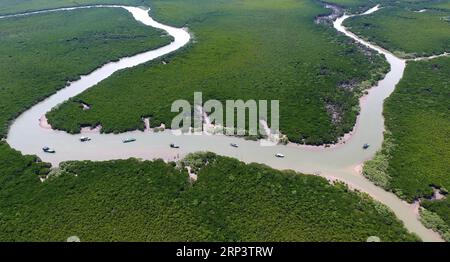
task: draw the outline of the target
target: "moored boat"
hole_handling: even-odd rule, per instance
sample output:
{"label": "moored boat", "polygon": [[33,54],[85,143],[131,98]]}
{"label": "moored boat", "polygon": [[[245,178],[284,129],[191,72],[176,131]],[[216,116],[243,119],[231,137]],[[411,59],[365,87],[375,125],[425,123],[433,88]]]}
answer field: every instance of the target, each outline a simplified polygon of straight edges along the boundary
{"label": "moored boat", "polygon": [[46,153],[56,153],[56,151],[55,150],[50,148],[46,146],[41,149]]}
{"label": "moored boat", "polygon": [[170,146],[171,148],[175,148],[176,149],[180,148],[180,146],[173,143],[171,143]]}
{"label": "moored boat", "polygon": [[91,140],[91,138],[87,137],[81,137],[80,140],[82,142],[86,142]]}
{"label": "moored boat", "polygon": [[121,141],[124,143],[128,143],[136,141],[136,139],[134,138],[127,138]]}

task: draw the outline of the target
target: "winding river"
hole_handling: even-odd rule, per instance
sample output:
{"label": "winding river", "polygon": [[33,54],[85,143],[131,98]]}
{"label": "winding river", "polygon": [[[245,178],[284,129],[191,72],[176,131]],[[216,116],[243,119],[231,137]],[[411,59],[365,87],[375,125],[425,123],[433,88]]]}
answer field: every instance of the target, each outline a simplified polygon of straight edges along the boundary
{"label": "winding river", "polygon": [[[131,157],[146,159],[162,158],[168,160],[176,160],[188,153],[199,151],[210,151],[218,154],[237,158],[242,161],[262,163],[278,169],[290,169],[305,173],[313,173],[330,179],[343,181],[353,188],[365,192],[392,209],[410,231],[416,233],[425,241],[442,241],[438,234],[424,227],[419,221],[416,207],[401,200],[393,194],[378,187],[362,176],[358,171],[363,162],[373,157],[375,153],[381,146],[383,140],[384,122],[382,114],[383,102],[392,92],[402,77],[406,65],[406,61],[377,46],[370,44],[348,31],[342,24],[349,16],[344,14],[334,22],[334,28],[358,42],[384,55],[391,66],[390,72],[360,100],[361,110],[354,131],[346,143],[329,148],[297,145],[293,144],[286,145],[264,146],[257,142],[244,140],[239,138],[220,135],[175,135],[169,130],[160,133],[136,131],[119,134],[100,134],[99,132],[87,131],[92,141],[85,143],[78,142],[81,135],[73,135],[63,132],[41,127],[39,120],[54,107],[90,88],[119,70],[130,68],[175,51],[184,46],[190,41],[190,36],[186,29],[171,27],[154,21],[149,15],[148,10],[135,7],[108,5],[97,5],[41,11],[1,17],[3,19],[15,16],[23,16],[48,12],[65,11],[86,8],[123,8],[130,12],[136,20],[146,25],[164,30],[174,37],[174,41],[166,46],[130,57],[123,58],[116,62],[109,63],[71,83],[53,95],[32,107],[17,118],[10,127],[6,140],[10,145],[24,154],[38,155],[42,160],[57,166],[60,162],[70,160],[100,160],[123,159]],[[47,154],[42,152],[42,146],[49,146],[57,150],[56,154]],[[122,138],[133,137],[138,140],[133,143],[123,144]],[[181,149],[169,149],[169,143],[177,143]],[[366,15],[379,10],[377,6],[360,15]],[[277,152],[287,156],[282,159],[273,157]],[[372,145],[366,150],[361,149],[364,142]],[[229,147],[230,143],[239,144],[239,148]]]}

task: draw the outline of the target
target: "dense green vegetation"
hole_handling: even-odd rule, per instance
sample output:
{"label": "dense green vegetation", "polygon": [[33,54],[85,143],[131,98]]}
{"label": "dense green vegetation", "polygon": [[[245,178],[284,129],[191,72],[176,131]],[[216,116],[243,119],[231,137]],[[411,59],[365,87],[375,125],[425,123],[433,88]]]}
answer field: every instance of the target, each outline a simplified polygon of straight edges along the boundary
{"label": "dense green vegetation", "polygon": [[137,23],[125,9],[100,9],[80,10],[61,13],[55,13],[16,18],[0,19],[0,102],[0,136],[4,136],[10,121],[27,108],[65,86],[67,81],[77,79],[79,75],[86,74],[108,61],[154,48],[168,43],[172,37],[161,37],[161,32]]}
{"label": "dense green vegetation", "polygon": [[[442,236],[445,241],[450,242],[450,227],[440,216],[435,213],[423,208],[421,208],[420,211],[421,220],[424,225],[428,228],[430,228],[437,232]],[[447,214],[448,214],[448,205],[447,207],[447,211],[443,212]]]}
{"label": "dense green vegetation", "polygon": [[435,1],[433,5],[430,7],[440,9],[450,10],[450,1],[446,0],[444,1]]}
{"label": "dense green vegetation", "polygon": [[[423,209],[421,214],[424,225],[438,231],[448,242],[450,235],[450,202],[448,198],[441,200],[432,200],[433,186],[446,193],[450,185],[450,151],[448,135],[450,131],[450,110],[448,106],[450,73],[450,57],[427,61],[409,63],[404,77],[385,105],[385,112],[387,132],[382,150],[376,154],[375,158],[365,164],[363,173],[378,185],[390,190],[410,202],[421,197]],[[448,19],[450,15],[450,1],[383,1],[384,8],[370,16],[356,17],[348,21],[346,25],[351,27],[351,30],[403,57],[426,56],[450,51],[450,24]],[[425,8],[426,12],[416,12]]]}
{"label": "dense green vegetation", "polygon": [[[362,86],[366,88],[386,70],[385,61],[377,54],[367,55],[343,36],[338,36],[333,28],[314,24],[314,16],[330,11],[311,1],[284,0],[280,1],[243,1],[167,0],[152,2],[153,13],[157,20],[180,26],[187,24],[195,39],[186,50],[166,58],[168,65],[157,61],[118,73],[50,113],[48,117],[53,127],[74,133],[79,131],[81,126],[102,124],[104,132],[118,132],[144,128],[140,117],[151,116],[151,126],[159,126],[161,122],[169,124],[175,115],[170,109],[172,102],[178,99],[193,100],[193,91],[202,91],[204,100],[215,99],[223,101],[227,99],[280,99],[280,128],[292,141],[313,144],[330,143],[352,129],[358,112],[358,99]],[[91,110],[85,111],[79,109],[79,99],[93,106]],[[334,112],[338,116],[331,119]]]}
{"label": "dense green vegetation", "polygon": [[369,161],[365,162],[364,166],[363,173],[366,177],[370,178],[375,184],[384,188],[389,188],[389,185],[391,178],[388,172],[389,165],[389,161],[391,158],[391,151],[395,145],[393,141],[392,135],[388,130],[384,134],[384,139],[382,149],[377,152],[373,158]]}
{"label": "dense green vegetation", "polygon": [[34,1],[26,0],[5,0],[0,3],[0,15],[9,14],[13,14],[31,11],[50,9],[56,8],[78,6],[84,5],[101,4],[126,4],[136,6],[142,5],[146,1],[142,0],[32,0]]}
{"label": "dense green vegetation", "polygon": [[[343,184],[331,185],[323,178],[298,174],[290,171],[279,171],[257,164],[248,165],[233,159],[207,154],[208,161],[199,161],[207,164],[199,165],[198,181],[192,184],[188,181],[187,172],[163,161],[143,162],[134,159],[105,162],[70,162],[63,164],[60,170],[51,172],[50,178],[41,184],[37,176],[46,168],[39,166],[32,157],[25,158],[13,150],[11,154],[0,154],[0,160],[12,165],[1,165],[0,190],[0,240],[64,241],[75,234],[83,241],[205,241],[366,241],[367,237],[375,235],[383,241],[413,241],[418,239],[409,234],[391,212],[365,195],[350,191]],[[0,150],[10,150],[1,145]]]}
{"label": "dense green vegetation", "polygon": [[[192,185],[187,181],[187,172],[161,161],[143,162],[135,160],[100,162],[69,162],[56,171],[50,171],[51,178],[41,184],[39,177],[49,173],[48,165],[31,156],[22,156],[0,141],[0,240],[51,240],[62,241],[75,234],[83,240],[134,240],[157,241],[186,240],[236,240],[365,241],[368,236],[375,235],[386,241],[415,240],[385,207],[358,193],[351,192],[343,185],[329,185],[324,179],[274,170],[257,164],[247,165],[231,159],[207,155],[207,159],[190,158],[186,163],[195,164],[200,179]],[[92,3],[117,3],[152,6],[154,14],[158,20],[179,26],[188,25],[195,38],[194,43],[182,52],[163,59],[170,63],[163,65],[158,61],[119,73],[49,114],[53,125],[74,132],[78,131],[81,125],[103,124],[105,133],[142,128],[141,116],[152,116],[152,125],[171,121],[170,103],[177,98],[192,99],[193,91],[203,91],[206,99],[282,99],[282,129],[293,141],[317,144],[330,142],[352,128],[357,111],[357,95],[386,68],[380,56],[367,57],[344,37],[340,37],[330,28],[313,24],[314,16],[329,12],[311,1],[246,1],[166,0],[162,1],[126,0],[97,1],[47,0],[29,1],[17,0],[0,3],[0,13],[7,13]],[[100,10],[94,9],[16,19],[0,20],[0,100],[0,131],[4,136],[8,122],[24,109],[63,86],[66,82],[112,59],[167,43],[168,38],[159,38],[160,32],[138,25],[122,10]],[[379,183],[409,200],[431,195],[431,186],[450,188],[444,174],[449,174],[448,123],[448,60],[441,59],[436,63],[414,63],[413,69],[408,68],[408,82],[387,106],[387,124],[393,135],[371,167],[379,178]],[[450,224],[450,200],[422,202],[429,212],[423,217],[425,225],[439,229],[443,235]],[[332,0],[354,11],[368,6],[357,0]],[[335,123],[326,109],[330,105],[342,116]],[[90,111],[80,111],[79,100],[94,105]]]}
{"label": "dense green vegetation", "polygon": [[378,3],[382,1],[381,0],[377,1],[378,0],[324,0],[326,1],[321,1],[323,2],[331,4],[336,5],[343,8],[348,12],[353,13],[360,13],[374,6]]}
{"label": "dense green vegetation", "polygon": [[[445,193],[450,186],[450,143],[448,134],[450,133],[450,110],[449,106],[450,84],[450,58],[444,57],[427,61],[409,62],[404,77],[397,87],[395,92],[387,100],[384,113],[386,120],[386,127],[390,131],[382,151],[378,153],[374,160],[368,162],[364,170],[364,174],[379,184],[411,202],[418,198],[430,198],[433,194],[432,186],[440,189]],[[450,202],[448,198],[443,200],[423,201],[424,206],[429,210],[437,213],[450,227]]]}
{"label": "dense green vegetation", "polygon": [[[395,2],[395,6],[386,6],[375,13],[367,16],[354,17],[346,21],[345,25],[349,27],[353,32],[371,41],[400,56],[404,57],[427,56],[446,52],[450,52],[450,12],[450,8],[445,8],[439,7],[440,5],[450,7],[448,1],[443,2],[439,1],[422,1],[415,3],[400,1],[402,2]],[[425,8],[426,12],[417,12]]]}
{"label": "dense green vegetation", "polygon": [[384,146],[384,154],[388,155],[389,166],[386,173],[391,176],[388,187],[410,201],[420,197],[426,197],[431,196],[433,192],[431,186],[450,188],[450,165],[450,147],[448,135],[450,131],[450,113],[448,105],[449,89],[450,58],[440,58],[428,61],[416,62],[409,62],[404,77],[397,87],[395,92],[387,99],[384,112],[387,128],[391,133],[388,140],[389,146]]}

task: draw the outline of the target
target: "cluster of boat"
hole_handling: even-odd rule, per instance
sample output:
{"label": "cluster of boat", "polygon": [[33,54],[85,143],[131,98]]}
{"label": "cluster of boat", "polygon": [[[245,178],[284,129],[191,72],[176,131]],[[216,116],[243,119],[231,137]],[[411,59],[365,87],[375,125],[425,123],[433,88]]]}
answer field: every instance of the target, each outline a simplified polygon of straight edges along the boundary
{"label": "cluster of boat", "polygon": [[[55,153],[57,152],[53,149],[49,147],[45,146],[42,150],[47,153]],[[137,140],[134,138],[126,138],[121,141],[124,143],[129,143],[134,142]],[[80,140],[80,142],[86,142],[91,141],[91,138],[87,137],[82,137],[78,140]],[[171,143],[169,148],[178,149],[180,148],[180,146],[174,143]],[[238,144],[234,143],[230,143],[230,146],[236,148],[240,147],[239,146]],[[277,153],[275,156],[279,158],[284,158],[284,155],[280,153]]]}
{"label": "cluster of boat", "polygon": [[[55,153],[57,152],[53,149],[49,147],[46,146],[42,148],[43,151],[47,153]],[[126,138],[121,141],[124,143],[129,143],[134,142],[137,140],[134,138]],[[91,138],[83,136],[79,139],[81,143],[82,142],[86,142],[91,141]],[[169,148],[178,149],[180,148],[180,146],[174,143],[171,143]],[[286,156],[282,155],[284,154],[279,153],[275,154],[275,157],[279,158],[283,158]],[[230,143],[230,146],[236,148],[240,147],[239,146],[238,144],[234,143]],[[365,143],[362,148],[364,149],[368,149],[370,145],[366,143]]]}
{"label": "cluster of boat", "polygon": [[[43,152],[52,154],[56,153],[56,150],[51,148],[47,146],[46,146],[42,148]],[[87,137],[84,137],[84,136],[79,139],[81,143],[82,142],[86,142],[91,141],[91,138]]]}
{"label": "cluster of boat", "polygon": [[[278,153],[274,155],[278,158],[283,158],[286,156],[282,155],[284,154]],[[238,144],[234,143],[230,143],[230,146],[236,148],[240,147],[239,146]]]}

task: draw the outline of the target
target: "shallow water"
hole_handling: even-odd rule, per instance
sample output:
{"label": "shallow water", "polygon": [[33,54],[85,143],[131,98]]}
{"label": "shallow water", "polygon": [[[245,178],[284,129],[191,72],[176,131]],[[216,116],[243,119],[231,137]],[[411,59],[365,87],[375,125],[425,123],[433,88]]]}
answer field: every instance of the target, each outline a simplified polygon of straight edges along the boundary
{"label": "shallow water", "polygon": [[[405,224],[408,229],[416,233],[425,241],[441,241],[440,237],[435,233],[425,228],[418,220],[412,206],[403,202],[394,195],[376,186],[355,171],[355,167],[370,159],[381,146],[383,140],[384,122],[382,115],[383,100],[390,95],[401,78],[406,65],[405,61],[378,47],[365,42],[344,28],[341,23],[348,18],[346,14],[335,21],[334,26],[337,30],[363,44],[384,54],[391,67],[391,71],[376,86],[369,90],[369,94],[361,99],[361,112],[352,136],[345,144],[331,148],[298,146],[294,145],[261,146],[258,142],[244,140],[239,138],[216,135],[175,135],[169,130],[157,133],[136,131],[119,134],[110,134],[88,133],[92,141],[84,143],[79,142],[80,135],[71,135],[61,131],[57,131],[40,127],[39,119],[57,105],[80,93],[112,75],[116,71],[138,65],[177,50],[189,42],[190,36],[186,30],[161,24],[153,20],[146,10],[134,7],[116,6],[91,6],[96,7],[124,8],[130,12],[136,20],[150,26],[164,30],[174,37],[175,41],[166,46],[131,57],[124,58],[117,62],[109,63],[76,81],[25,112],[12,123],[6,141],[14,148],[25,154],[36,154],[44,161],[57,165],[62,161],[73,160],[100,160],[123,159],[131,157],[146,159],[162,158],[168,160],[175,160],[190,152],[209,151],[222,155],[234,157],[246,162],[262,163],[278,169],[291,169],[306,173],[313,173],[346,182],[352,187],[365,192],[390,207]],[[56,149],[56,154],[47,154],[42,152],[43,145]],[[128,137],[137,138],[136,142],[125,144],[121,140]],[[170,142],[180,145],[180,149],[169,149]],[[275,157],[275,153],[282,153],[287,157],[280,159]],[[63,8],[56,11],[69,11],[79,8]],[[361,149],[364,143],[369,143],[370,147],[366,150]],[[368,14],[377,10],[376,6],[364,14]],[[239,148],[230,147],[230,143],[238,144]],[[56,10],[44,11],[51,12]]]}

